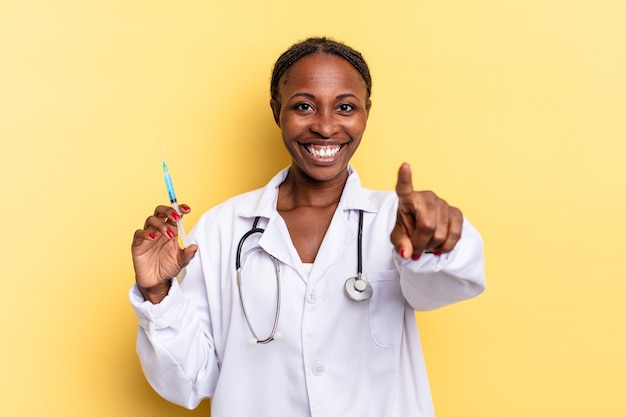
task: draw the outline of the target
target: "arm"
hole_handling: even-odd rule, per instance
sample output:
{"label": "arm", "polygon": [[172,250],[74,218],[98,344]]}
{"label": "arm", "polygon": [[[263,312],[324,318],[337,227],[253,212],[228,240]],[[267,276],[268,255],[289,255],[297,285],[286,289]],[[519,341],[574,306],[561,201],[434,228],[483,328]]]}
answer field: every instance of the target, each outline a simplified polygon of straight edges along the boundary
{"label": "arm", "polygon": [[403,259],[399,254],[394,251],[394,260],[400,273],[402,291],[404,296],[413,309],[422,311],[435,309],[450,304],[472,298],[482,293],[485,288],[483,244],[480,234],[466,219],[463,223],[461,237],[451,252],[439,255],[425,254],[416,261]]}
{"label": "arm", "polygon": [[[136,277],[136,284],[130,291],[130,300],[139,320],[139,327],[137,339],[137,351],[146,377],[155,390],[167,400],[188,408],[195,408],[201,400],[212,395],[219,371],[219,365],[213,346],[203,272],[199,260],[201,256],[196,256],[197,245],[193,244],[183,249],[179,247],[176,237],[176,217],[171,207],[159,206],[153,215],[147,219],[143,229],[135,232],[132,248],[133,261]],[[170,278],[180,274],[187,264],[184,293],[177,280]],[[189,213],[189,208],[184,206],[185,213]]]}
{"label": "arm", "polygon": [[415,310],[428,310],[476,296],[484,290],[484,260],[482,239],[476,229],[463,219],[463,215],[459,209],[450,205],[430,191],[417,192],[413,190],[410,167],[406,163],[399,168],[396,190],[398,201],[396,221],[390,237],[395,250],[394,259],[401,274],[401,283],[404,296]]}
{"label": "arm", "polygon": [[[213,341],[206,323],[202,323],[192,300],[183,293],[177,280],[173,280],[170,291],[160,304],[155,305],[147,301],[143,301],[141,294],[135,286],[130,290],[130,299],[139,321],[137,340],[137,352],[145,375],[150,384],[163,398],[189,409],[197,407],[202,400],[212,396],[219,373],[219,362],[214,350]],[[186,287],[191,280],[188,276],[185,281]]]}

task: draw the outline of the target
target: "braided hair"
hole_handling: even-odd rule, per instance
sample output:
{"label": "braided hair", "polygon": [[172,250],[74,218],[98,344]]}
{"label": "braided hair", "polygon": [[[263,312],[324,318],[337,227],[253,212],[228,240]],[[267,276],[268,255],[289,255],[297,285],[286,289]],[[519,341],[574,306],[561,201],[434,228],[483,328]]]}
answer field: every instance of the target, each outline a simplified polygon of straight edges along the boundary
{"label": "braided hair", "polygon": [[278,97],[279,83],[282,76],[287,72],[290,67],[302,58],[310,54],[319,53],[333,54],[342,58],[349,62],[362,76],[367,88],[367,99],[371,94],[372,82],[369,68],[361,53],[342,43],[323,37],[312,37],[293,45],[279,57],[274,66],[270,86],[271,99],[279,102]]}

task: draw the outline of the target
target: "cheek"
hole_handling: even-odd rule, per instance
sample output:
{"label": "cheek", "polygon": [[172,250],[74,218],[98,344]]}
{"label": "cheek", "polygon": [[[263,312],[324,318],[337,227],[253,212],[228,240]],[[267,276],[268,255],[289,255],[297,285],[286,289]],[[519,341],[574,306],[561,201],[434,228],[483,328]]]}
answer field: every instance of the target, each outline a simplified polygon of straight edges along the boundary
{"label": "cheek", "polygon": [[280,120],[280,126],[284,139],[292,138],[300,133],[305,128],[305,124],[292,117],[283,116]]}
{"label": "cheek", "polygon": [[360,138],[363,134],[365,130],[366,126],[367,118],[365,117],[358,117],[360,118],[355,118],[352,123],[348,126],[347,127],[351,133],[355,138]]}

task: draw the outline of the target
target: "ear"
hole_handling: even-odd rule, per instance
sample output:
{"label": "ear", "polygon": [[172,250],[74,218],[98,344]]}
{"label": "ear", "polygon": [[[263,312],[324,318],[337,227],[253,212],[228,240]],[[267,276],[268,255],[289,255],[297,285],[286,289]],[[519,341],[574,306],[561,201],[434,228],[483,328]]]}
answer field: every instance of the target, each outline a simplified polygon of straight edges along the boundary
{"label": "ear", "polygon": [[270,103],[270,107],[271,107],[274,119],[278,127],[280,127],[280,103],[276,100],[271,98]]}
{"label": "ear", "polygon": [[366,105],[366,109],[367,117],[369,117],[369,115],[372,103],[370,99],[368,99]]}

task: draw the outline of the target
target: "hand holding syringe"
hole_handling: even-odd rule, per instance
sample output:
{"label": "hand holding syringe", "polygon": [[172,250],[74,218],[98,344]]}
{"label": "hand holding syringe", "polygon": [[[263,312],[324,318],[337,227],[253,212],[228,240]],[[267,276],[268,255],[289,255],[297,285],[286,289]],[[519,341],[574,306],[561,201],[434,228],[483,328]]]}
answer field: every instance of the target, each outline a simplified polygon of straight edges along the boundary
{"label": "hand holding syringe", "polygon": [[[179,282],[183,280],[185,266],[193,259],[198,249],[197,245],[187,242],[185,232],[181,221],[183,214],[187,214],[192,210],[184,204],[179,207],[173,185],[172,179],[164,159],[162,157],[162,167],[167,190],[171,206],[163,205],[158,205],[152,214],[146,219],[143,228],[135,230],[131,247],[137,287],[145,299],[155,304],[161,302],[168,294],[174,277],[178,277]],[[182,243],[182,249],[176,236],[180,236]]]}

